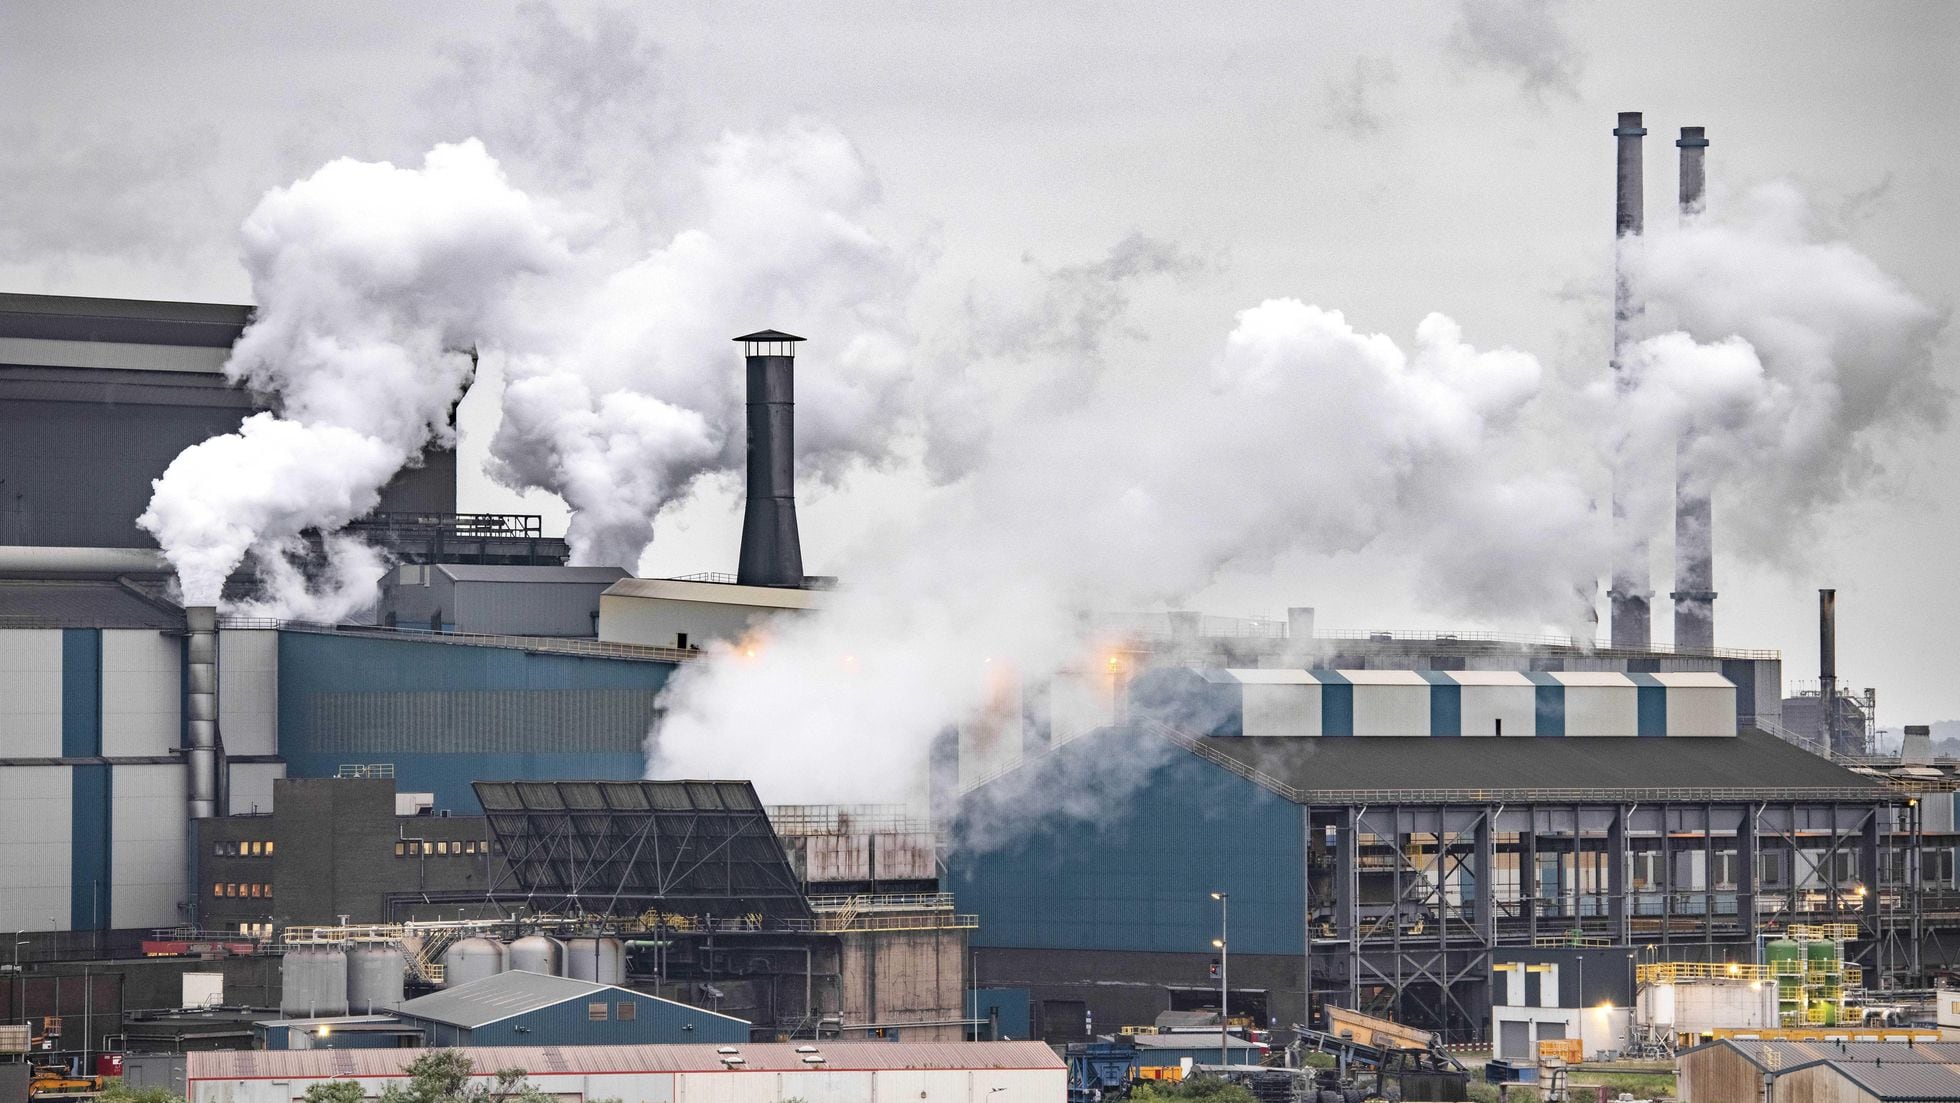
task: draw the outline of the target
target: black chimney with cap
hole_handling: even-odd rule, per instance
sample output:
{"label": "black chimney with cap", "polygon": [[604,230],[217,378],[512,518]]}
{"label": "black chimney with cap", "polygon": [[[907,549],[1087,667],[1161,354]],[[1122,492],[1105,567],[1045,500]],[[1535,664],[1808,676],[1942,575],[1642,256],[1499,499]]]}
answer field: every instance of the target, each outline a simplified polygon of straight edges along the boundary
{"label": "black chimney with cap", "polygon": [[735,338],[744,345],[747,379],[747,496],[737,575],[739,585],[802,587],[804,579],[794,498],[793,346],[805,339],[771,329]]}

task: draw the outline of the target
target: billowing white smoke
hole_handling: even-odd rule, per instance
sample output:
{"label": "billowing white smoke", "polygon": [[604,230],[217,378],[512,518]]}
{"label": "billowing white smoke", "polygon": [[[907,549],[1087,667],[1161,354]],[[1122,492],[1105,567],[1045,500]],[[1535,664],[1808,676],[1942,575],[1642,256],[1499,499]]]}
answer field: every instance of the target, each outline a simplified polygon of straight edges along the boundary
{"label": "billowing white smoke", "polygon": [[854,147],[833,129],[802,127],[763,136],[725,135],[712,149],[698,183],[699,220],[642,261],[612,275],[568,307],[559,344],[544,354],[511,358],[501,424],[492,445],[494,476],[516,489],[542,488],[561,496],[573,512],[568,534],[575,562],[633,568],[651,541],[654,517],[704,473],[737,468],[744,454],[743,385],[733,327],[806,329],[824,339],[799,357],[797,445],[801,469],[822,476],[840,461],[885,450],[903,421],[911,375],[900,316],[911,276],[907,259],[867,225],[877,206],[876,184]]}
{"label": "billowing white smoke", "polygon": [[273,567],[261,573],[272,588],[255,612],[350,610],[366,603],[374,582],[343,547],[334,555],[327,594],[308,594],[302,573],[278,567],[308,529],[331,532],[375,508],[381,487],[432,442],[453,444],[449,414],[471,376],[471,349],[480,343],[512,345],[525,280],[563,268],[569,256],[548,211],[511,187],[479,143],[474,141],[432,149],[419,170],[340,159],[294,185],[268,193],[244,225],[244,257],[260,307],[226,364],[226,376],[270,400],[275,410],[250,416],[237,432],[214,437],[182,452],[158,481],[140,524],[156,536],[190,604],[216,604],[225,580],[250,553]]}
{"label": "billowing white smoke", "polygon": [[1866,485],[1879,468],[1881,439],[1890,431],[1938,426],[1946,416],[1947,394],[1934,378],[1933,343],[1944,319],[1845,241],[1820,240],[1806,202],[1790,185],[1771,185],[1747,194],[1731,217],[1701,216],[1685,226],[1651,231],[1634,253],[1634,290],[1647,304],[1647,322],[1659,332],[1637,343],[1627,362],[1633,388],[1620,399],[1609,448],[1619,451],[1639,481],[1628,512],[1648,531],[1663,531],[1671,514],[1677,440],[1686,440],[1679,463],[1692,488],[1708,494],[1719,489],[1749,508],[1720,510],[1724,546],[1762,559],[1785,556],[1825,507]]}
{"label": "billowing white smoke", "polygon": [[[1176,365],[1100,378],[1078,401],[985,411],[996,433],[972,473],[942,489],[913,529],[889,533],[844,571],[850,582],[820,615],[776,622],[755,647],[728,648],[676,675],[655,741],[653,769],[658,777],[748,775],[769,802],[904,799],[917,793],[931,737],[983,705],[993,669],[1006,667],[1031,680],[1095,652],[1083,613],[1172,602],[1203,587],[1229,562],[1257,562],[1289,548],[1331,553],[1408,539],[1434,550],[1447,543],[1471,593],[1505,589],[1524,541],[1558,540],[1552,603],[1573,607],[1577,585],[1601,549],[1583,494],[1559,479],[1509,482],[1487,464],[1488,444],[1538,391],[1542,372],[1534,358],[1513,351],[1479,352],[1465,345],[1454,322],[1434,314],[1419,326],[1413,356],[1382,335],[1356,332],[1338,312],[1276,299],[1245,311],[1206,371]],[[1480,558],[1464,534],[1449,542],[1431,531],[1490,499],[1533,522],[1502,538]]]}

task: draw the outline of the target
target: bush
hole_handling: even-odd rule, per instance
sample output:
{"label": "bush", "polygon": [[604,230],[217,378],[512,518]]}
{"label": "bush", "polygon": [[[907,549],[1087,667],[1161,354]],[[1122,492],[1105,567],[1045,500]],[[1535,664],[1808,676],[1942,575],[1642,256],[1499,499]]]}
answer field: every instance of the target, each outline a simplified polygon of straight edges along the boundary
{"label": "bush", "polygon": [[1178,1082],[1165,1081],[1153,1082],[1140,1082],[1134,1086],[1129,1097],[1132,1103],[1153,1103],[1157,1101],[1204,1100],[1210,1103],[1257,1103],[1256,1097],[1245,1087],[1212,1077],[1204,1077]]}

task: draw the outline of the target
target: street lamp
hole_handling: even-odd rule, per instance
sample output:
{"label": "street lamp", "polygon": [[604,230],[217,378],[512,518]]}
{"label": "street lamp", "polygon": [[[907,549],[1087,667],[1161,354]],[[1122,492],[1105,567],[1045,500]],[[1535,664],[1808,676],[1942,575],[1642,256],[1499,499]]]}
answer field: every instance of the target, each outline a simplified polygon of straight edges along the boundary
{"label": "street lamp", "polygon": [[1220,1066],[1229,1065],[1228,1049],[1229,1027],[1228,1009],[1229,931],[1229,894],[1221,891],[1212,891],[1209,896],[1221,904],[1221,936],[1212,943],[1220,952]]}

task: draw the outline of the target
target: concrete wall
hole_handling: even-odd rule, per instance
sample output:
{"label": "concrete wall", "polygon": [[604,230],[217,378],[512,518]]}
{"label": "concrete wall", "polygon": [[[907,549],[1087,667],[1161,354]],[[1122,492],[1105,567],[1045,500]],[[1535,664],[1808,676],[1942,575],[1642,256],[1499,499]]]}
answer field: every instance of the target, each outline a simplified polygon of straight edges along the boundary
{"label": "concrete wall", "polygon": [[958,1025],[906,1027],[906,1023],[945,1022],[962,1018],[965,989],[966,932],[961,930],[870,932],[841,935],[842,967],[840,982],[844,1023],[898,1024],[895,1036],[903,1042],[964,1040],[964,1028]]}
{"label": "concrete wall", "polygon": [[186,921],[187,776],[183,766],[173,765],[121,765],[114,767],[110,873],[114,888],[109,925],[121,929],[175,926]]}
{"label": "concrete wall", "polygon": [[166,755],[181,744],[183,641],[154,630],[104,630],[101,634],[101,753],[108,757]]}
{"label": "concrete wall", "polygon": [[58,629],[0,629],[0,755],[7,757],[55,757],[61,754],[62,714],[62,631]]}
{"label": "concrete wall", "polygon": [[10,931],[20,929],[48,930],[51,916],[59,929],[68,929],[71,898],[71,839],[72,825],[71,768],[66,766],[0,766],[0,886],[0,926]]}

